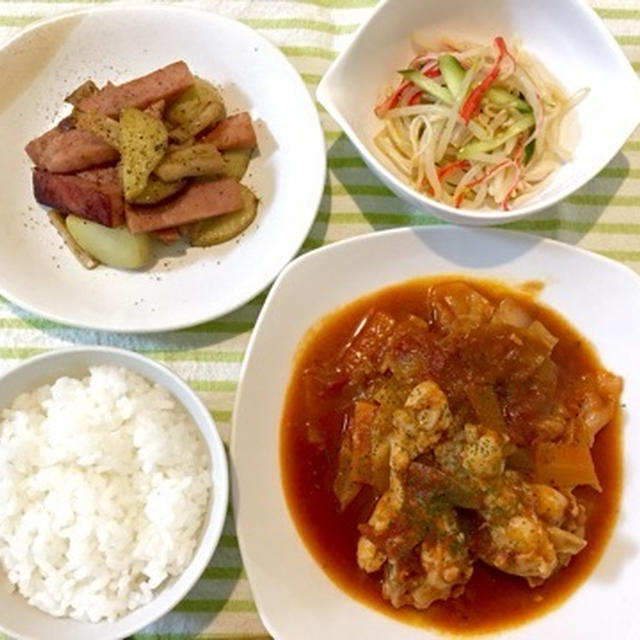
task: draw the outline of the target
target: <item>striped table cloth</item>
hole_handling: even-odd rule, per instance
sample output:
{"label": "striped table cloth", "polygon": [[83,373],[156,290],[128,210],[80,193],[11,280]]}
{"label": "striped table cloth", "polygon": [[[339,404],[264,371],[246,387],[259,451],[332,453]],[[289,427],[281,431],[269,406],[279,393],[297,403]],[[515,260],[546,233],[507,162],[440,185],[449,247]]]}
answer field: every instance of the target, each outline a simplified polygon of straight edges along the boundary
{"label": "striped table cloth", "polygon": [[[6,371],[25,358],[46,350],[75,345],[109,345],[132,349],[165,363],[189,382],[210,408],[224,440],[228,442],[232,404],[241,364],[249,337],[264,299],[264,293],[236,311],[217,320],[185,330],[152,335],[122,336],[70,328],[30,315],[0,298],[0,372]],[[640,131],[636,131],[598,177],[562,203],[530,219],[505,226],[568,242],[623,262],[640,272],[640,224],[637,209],[640,205]],[[351,34],[368,15],[376,0],[203,0],[187,3],[243,21],[275,43],[287,55],[312,93],[329,64],[346,45]],[[387,190],[366,168],[351,144],[319,104],[318,109],[325,135],[329,171],[319,210],[302,251],[374,230],[413,224],[441,224],[429,215],[411,210]],[[229,512],[220,545],[203,576],[183,602],[161,620],[138,634],[134,638],[175,640],[191,638],[228,639],[269,637],[258,616],[242,563],[232,516]],[[618,41],[636,70],[640,70],[640,0],[592,0],[592,5]],[[78,2],[66,0],[0,0],[0,43],[5,41],[31,22],[67,11],[99,5],[101,0]]]}

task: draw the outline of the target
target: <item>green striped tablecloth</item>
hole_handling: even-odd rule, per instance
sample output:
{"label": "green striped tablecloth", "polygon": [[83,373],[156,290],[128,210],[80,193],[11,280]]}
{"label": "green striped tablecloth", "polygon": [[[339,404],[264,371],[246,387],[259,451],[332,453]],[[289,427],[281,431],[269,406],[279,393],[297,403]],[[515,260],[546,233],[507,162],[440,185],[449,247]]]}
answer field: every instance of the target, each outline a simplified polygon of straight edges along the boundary
{"label": "green striped tablecloth", "polygon": [[[127,337],[69,328],[29,315],[0,298],[0,373],[38,352],[71,345],[102,344],[131,348],[162,361],[186,378],[210,409],[225,440],[229,438],[231,408],[241,363],[251,330],[264,299],[264,293],[235,312],[217,320],[186,330],[156,335]],[[640,271],[640,132],[635,133],[611,162],[594,180],[561,204],[533,218],[506,226],[573,243],[623,262]],[[332,59],[348,42],[350,35],[369,13],[376,0],[204,0],[190,3],[240,20],[268,37],[288,56],[312,93]],[[318,106],[325,133],[329,171],[321,206],[303,250],[376,229],[412,224],[440,224],[435,218],[410,210],[369,173],[349,142],[328,115]],[[183,602],[156,624],[135,636],[139,638],[185,639],[190,638],[247,638],[268,637],[259,619],[242,564],[232,517],[229,513],[220,546],[200,581]],[[591,0],[594,7],[623,48],[635,68],[640,70],[640,0]],[[96,6],[100,1],[75,2],[64,0],[0,1],[0,43],[34,20],[74,9]]]}

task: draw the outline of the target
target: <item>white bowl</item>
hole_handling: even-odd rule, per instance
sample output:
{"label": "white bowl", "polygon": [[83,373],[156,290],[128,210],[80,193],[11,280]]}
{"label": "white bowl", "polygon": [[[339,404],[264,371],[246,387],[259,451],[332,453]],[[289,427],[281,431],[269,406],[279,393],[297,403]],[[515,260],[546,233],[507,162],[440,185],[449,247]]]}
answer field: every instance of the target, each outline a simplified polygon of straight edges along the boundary
{"label": "white bowl", "polygon": [[281,418],[294,355],[304,333],[323,316],[349,302],[375,290],[416,277],[455,273],[482,278],[493,278],[514,285],[533,280],[544,283],[538,299],[559,312],[594,345],[604,366],[624,378],[623,407],[624,470],[620,512],[600,561],[585,582],[557,608],[520,626],[483,636],[492,640],[565,640],[636,639],[640,637],[640,612],[636,596],[640,579],[640,472],[640,277],[623,265],[568,245],[516,232],[447,226],[377,232],[337,243],[307,254],[290,264],[273,285],[252,335],[241,373],[234,409],[231,448],[233,502],[241,552],[259,612],[270,633],[280,640],[356,640],[427,640],[450,638],[449,634],[406,625],[350,597],[335,585],[304,545],[289,514],[282,487],[279,439]]}
{"label": "white bowl", "polygon": [[[314,220],[325,183],[325,142],[314,103],[298,72],[274,45],[246,25],[211,12],[181,5],[118,3],[69,13],[33,24],[0,49],[0,75],[3,89],[0,104],[0,175],[7,176],[3,184],[3,232],[0,236],[0,294],[28,311],[65,324],[119,332],[154,332],[194,325],[221,316],[244,304],[267,286],[299,249]],[[239,238],[208,248],[163,248],[156,242],[157,260],[145,271],[128,271],[102,267],[89,271],[81,267],[62,243],[41,207],[33,199],[30,162],[23,150],[26,143],[54,125],[70,108],[62,102],[68,92],[90,77],[101,85],[109,81],[118,83],[134,78],[182,58],[194,73],[220,86],[229,112],[249,111],[256,125],[259,151],[252,160],[244,181],[260,198],[257,218]]]}
{"label": "white bowl", "polygon": [[[550,0],[534,2],[530,0],[383,0],[357,32],[350,44],[334,62],[318,86],[317,97],[349,137],[369,167],[388,187],[409,204],[447,221],[473,225],[497,224],[524,217],[555,204],[583,185],[608,163],[640,121],[640,81],[615,40],[587,3],[576,0]],[[590,92],[564,119],[561,138],[573,152],[573,159],[561,167],[542,189],[527,202],[506,212],[496,210],[468,211],[444,205],[413,190],[373,143],[373,136],[382,127],[372,108],[379,100],[382,88],[397,83],[397,69],[404,68],[411,58],[410,35],[416,31],[433,39],[449,36],[489,43],[499,34],[508,41],[515,38],[548,69],[570,96],[584,87]]]}
{"label": "white bowl", "polygon": [[166,368],[145,357],[120,349],[104,347],[90,347],[59,350],[31,358],[0,378],[0,409],[7,407],[18,394],[52,382],[61,375],[82,376],[87,374],[89,365],[108,365],[125,367],[166,388],[182,405],[193,419],[209,451],[213,489],[208,508],[193,558],[181,575],[168,580],[159,588],[151,602],[111,623],[106,622],[92,623],[54,617],[28,604],[22,596],[16,593],[8,593],[8,582],[0,568],[0,630],[13,638],[24,640],[62,639],[67,640],[114,640],[131,635],[159,618],[171,609],[181,600],[200,577],[216,547],[222,531],[228,504],[228,469],[224,447],[208,410],[186,383]]}

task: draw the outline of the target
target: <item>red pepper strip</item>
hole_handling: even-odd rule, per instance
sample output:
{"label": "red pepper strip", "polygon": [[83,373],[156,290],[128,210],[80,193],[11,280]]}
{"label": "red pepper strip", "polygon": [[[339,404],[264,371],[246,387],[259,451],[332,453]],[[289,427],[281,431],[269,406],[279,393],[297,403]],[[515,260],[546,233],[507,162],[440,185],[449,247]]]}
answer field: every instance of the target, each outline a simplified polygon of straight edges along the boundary
{"label": "red pepper strip", "polygon": [[[466,160],[461,160],[457,161],[454,161],[441,167],[437,172],[437,177],[440,182],[443,178],[451,172],[458,168],[465,169],[469,168],[469,162]],[[423,178],[422,187],[426,189],[428,195],[433,195],[433,189],[429,183],[426,178]]]}
{"label": "red pepper strip", "polygon": [[400,99],[401,95],[406,88],[412,84],[409,80],[403,80],[391,95],[374,108],[374,113],[379,117],[383,117],[388,111],[396,106]]}
{"label": "red pepper strip", "polygon": [[468,160],[458,160],[445,165],[438,170],[437,173],[438,180],[440,181],[450,173],[458,168],[462,169],[466,169],[470,166]]}
{"label": "red pepper strip", "polygon": [[425,180],[423,180],[423,182],[422,186],[425,190],[427,194],[427,195],[432,196],[434,195],[434,191],[430,184]]}
{"label": "red pepper strip", "polygon": [[[396,107],[400,101],[404,92],[412,83],[407,80],[403,80],[389,97],[375,107],[374,112],[378,117],[382,117],[390,110]],[[441,75],[436,60],[425,64],[420,71],[424,75],[431,78]],[[420,93],[417,97],[412,97],[407,104],[413,105],[418,103],[420,98]]]}
{"label": "red pepper strip", "polygon": [[466,184],[456,197],[453,204],[455,208],[459,208],[462,199],[468,190],[484,182],[488,179],[500,169],[506,165],[511,163],[511,160],[503,160],[503,161],[494,166],[493,168],[478,178]]}
{"label": "red pepper strip", "polygon": [[453,204],[454,208],[460,208],[460,205],[466,191],[466,189],[463,189],[455,198]]}
{"label": "red pepper strip", "polygon": [[410,86],[405,88],[401,94],[399,100],[395,106],[400,107],[415,104],[421,99],[422,92],[419,88],[412,84]]}
{"label": "red pepper strip", "polygon": [[419,103],[421,99],[422,95],[422,92],[417,92],[410,98],[408,104],[411,105],[415,105]]}
{"label": "red pepper strip", "polygon": [[[424,65],[420,70],[421,74],[427,77],[431,78],[435,78],[439,76],[440,72],[436,61],[432,61]],[[409,105],[414,105],[419,103],[422,97],[422,90],[418,89],[416,94],[411,97],[408,102]]]}
{"label": "red pepper strip", "polygon": [[494,38],[494,43],[498,49],[498,55],[490,71],[480,83],[472,90],[459,109],[459,115],[466,125],[478,108],[483,97],[486,92],[497,77],[499,72],[499,66],[504,56],[508,54],[505,42],[501,36]]}
{"label": "red pepper strip", "polygon": [[421,69],[421,73],[425,76],[431,78],[435,78],[440,75],[440,71],[437,62],[433,62],[430,66],[426,65]]}

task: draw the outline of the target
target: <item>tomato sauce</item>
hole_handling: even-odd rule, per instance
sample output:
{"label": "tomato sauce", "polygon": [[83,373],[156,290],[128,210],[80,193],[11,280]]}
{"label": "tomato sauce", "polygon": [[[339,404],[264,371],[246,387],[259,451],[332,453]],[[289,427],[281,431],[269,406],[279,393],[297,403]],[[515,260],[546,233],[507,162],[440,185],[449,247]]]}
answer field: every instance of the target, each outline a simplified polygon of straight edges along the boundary
{"label": "tomato sauce", "polygon": [[[359,523],[366,522],[378,497],[372,488],[366,486],[343,512],[339,511],[333,488],[345,410],[339,403],[339,394],[328,392],[311,398],[302,381],[304,371],[330,360],[345,344],[363,318],[373,309],[390,312],[424,313],[425,293],[428,287],[447,278],[428,278],[409,281],[357,300],[323,319],[309,331],[297,353],[286,398],[281,427],[280,442],[281,473],[288,507],[301,537],[315,559],[336,584],[353,597],[392,617],[410,624],[462,634],[488,632],[515,626],[540,615],[561,604],[586,580],[600,558],[617,516],[622,478],[621,431],[619,416],[599,432],[591,452],[602,488],[601,494],[585,486],[573,492],[587,507],[587,546],[563,568],[537,588],[530,588],[524,578],[505,574],[476,560],[472,577],[461,596],[437,602],[424,611],[405,606],[397,610],[381,596],[381,575],[366,573],[358,568],[356,557]],[[525,288],[517,290],[492,281],[466,280],[492,303],[508,294],[560,339],[553,352],[553,359],[565,375],[577,375],[602,368],[592,348],[566,321],[553,311],[537,303]]]}

